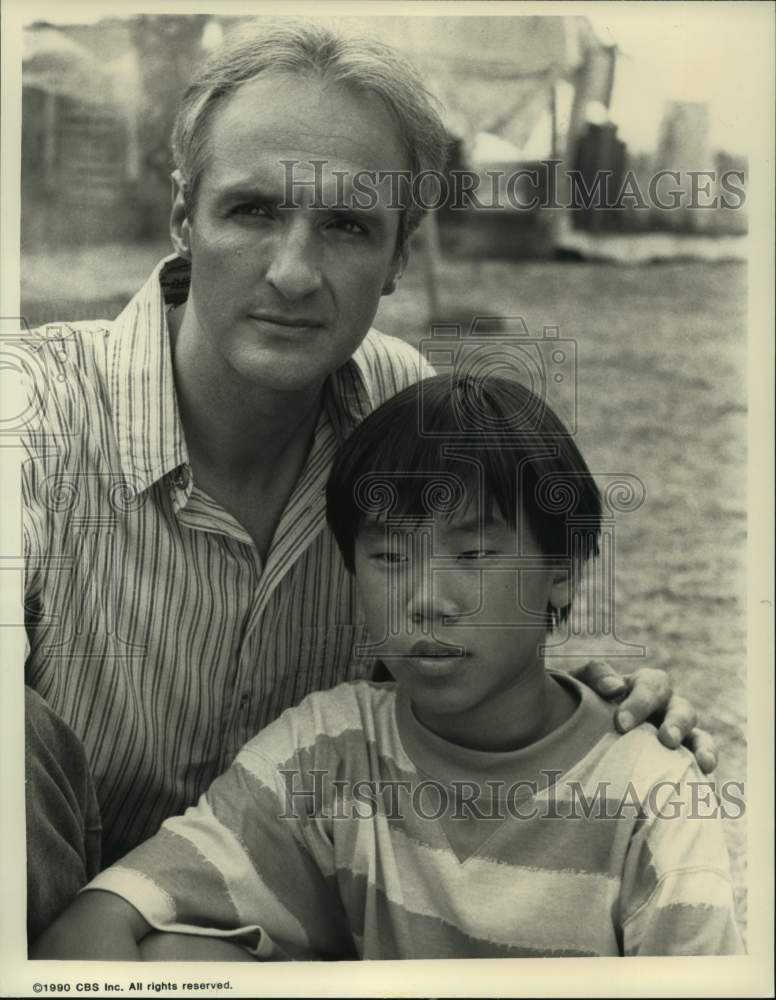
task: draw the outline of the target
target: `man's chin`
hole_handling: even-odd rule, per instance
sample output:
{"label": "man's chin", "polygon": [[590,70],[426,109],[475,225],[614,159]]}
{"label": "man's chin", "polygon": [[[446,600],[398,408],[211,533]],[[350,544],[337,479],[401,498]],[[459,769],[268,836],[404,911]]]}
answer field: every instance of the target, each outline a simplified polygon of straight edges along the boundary
{"label": "man's chin", "polygon": [[229,357],[230,366],[248,383],[277,387],[278,391],[300,392],[310,388],[319,389],[326,379],[350,359],[363,338],[344,337],[341,332],[327,328],[311,328],[302,336],[269,336],[255,337],[255,330],[249,330],[233,342]]}
{"label": "man's chin", "polygon": [[311,351],[298,349],[292,352],[265,350],[259,352],[250,350],[243,351],[230,362],[232,368],[248,388],[252,386],[264,388],[269,391],[296,393],[308,391],[317,392],[329,374],[329,370],[319,364],[312,363],[315,359],[311,357]]}

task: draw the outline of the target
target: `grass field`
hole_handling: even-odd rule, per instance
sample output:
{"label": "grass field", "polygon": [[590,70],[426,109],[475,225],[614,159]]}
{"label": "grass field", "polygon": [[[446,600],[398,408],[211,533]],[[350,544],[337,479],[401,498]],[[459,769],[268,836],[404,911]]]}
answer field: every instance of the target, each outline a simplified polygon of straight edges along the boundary
{"label": "grass field", "polygon": [[[574,340],[578,359],[576,394],[580,446],[599,479],[620,475],[638,477],[647,495],[640,508],[616,518],[615,626],[618,642],[603,643],[594,636],[579,636],[559,651],[581,656],[603,652],[624,672],[643,664],[667,669],[675,685],[697,705],[704,727],[714,732],[721,755],[716,781],[743,781],[746,774],[746,658],[744,552],[746,537],[746,384],[744,375],[746,276],[743,264],[676,263],[624,268],[609,264],[453,260],[445,263],[440,281],[441,313],[450,318],[476,313],[523,317],[531,334],[539,336],[544,326],[558,326],[562,337]],[[118,248],[23,260],[23,304],[31,322],[114,316],[147,274],[165,247]],[[416,344],[428,335],[427,306],[420,271],[410,270],[395,295],[382,301],[376,326]],[[746,926],[745,873],[746,822],[743,818],[726,822],[742,928]],[[633,656],[634,647],[643,647],[643,656]]]}

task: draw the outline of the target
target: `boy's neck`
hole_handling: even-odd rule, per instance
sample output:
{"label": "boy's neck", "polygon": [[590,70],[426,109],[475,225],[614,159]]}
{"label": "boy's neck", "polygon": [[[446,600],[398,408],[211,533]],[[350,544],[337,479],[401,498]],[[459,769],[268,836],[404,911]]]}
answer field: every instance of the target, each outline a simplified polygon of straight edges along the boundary
{"label": "boy's neck", "polygon": [[525,748],[545,737],[563,724],[576,710],[578,702],[572,693],[542,668],[517,678],[514,684],[497,698],[489,700],[463,713],[438,715],[413,706],[413,713],[418,722],[437,736],[461,747],[484,752],[508,752]]}

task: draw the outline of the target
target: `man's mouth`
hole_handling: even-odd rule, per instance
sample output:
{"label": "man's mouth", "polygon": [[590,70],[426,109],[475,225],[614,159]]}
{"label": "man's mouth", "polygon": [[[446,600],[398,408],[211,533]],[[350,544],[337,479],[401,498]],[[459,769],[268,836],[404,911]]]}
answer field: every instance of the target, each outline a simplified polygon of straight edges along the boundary
{"label": "man's mouth", "polygon": [[293,328],[304,328],[319,327],[323,325],[319,319],[307,316],[292,316],[263,312],[257,312],[250,314],[251,318],[266,323],[278,326]]}

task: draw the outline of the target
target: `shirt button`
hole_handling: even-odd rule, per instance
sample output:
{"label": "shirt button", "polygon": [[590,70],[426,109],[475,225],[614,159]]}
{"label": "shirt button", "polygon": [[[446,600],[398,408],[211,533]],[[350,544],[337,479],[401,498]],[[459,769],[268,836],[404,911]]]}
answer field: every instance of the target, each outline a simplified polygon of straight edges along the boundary
{"label": "shirt button", "polygon": [[180,466],[173,475],[173,481],[175,486],[180,489],[186,489],[189,482],[189,470],[187,466]]}

